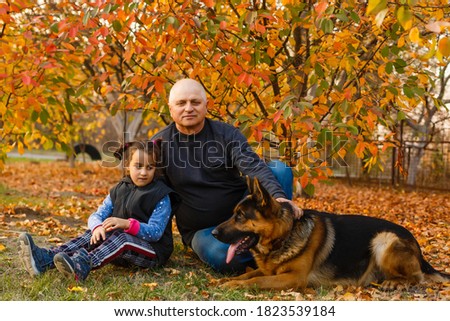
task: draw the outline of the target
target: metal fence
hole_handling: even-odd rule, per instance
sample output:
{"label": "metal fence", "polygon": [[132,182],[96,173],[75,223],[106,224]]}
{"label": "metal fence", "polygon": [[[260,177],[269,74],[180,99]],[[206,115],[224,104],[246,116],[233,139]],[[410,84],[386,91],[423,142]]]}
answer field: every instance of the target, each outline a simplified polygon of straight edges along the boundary
{"label": "metal fence", "polygon": [[[348,166],[337,166],[333,167],[334,176],[340,178],[345,178],[349,180],[362,180],[385,184],[390,184],[398,186],[407,185],[407,174],[410,169],[412,159],[416,150],[412,141],[403,141],[401,146],[390,151],[381,154],[382,169],[375,167],[369,172],[365,171],[362,161],[353,154],[347,155],[345,159]],[[416,180],[414,187],[450,190],[450,135],[446,135],[446,139],[436,142],[430,143],[425,149],[421,158],[418,168]],[[398,158],[402,158],[402,169],[395,165]]]}

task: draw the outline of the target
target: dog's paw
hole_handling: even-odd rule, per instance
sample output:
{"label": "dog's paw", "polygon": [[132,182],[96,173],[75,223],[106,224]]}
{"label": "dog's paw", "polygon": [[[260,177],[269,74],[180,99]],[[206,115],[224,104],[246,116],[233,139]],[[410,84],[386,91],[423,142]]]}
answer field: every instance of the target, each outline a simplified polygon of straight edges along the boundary
{"label": "dog's paw", "polygon": [[210,280],[209,285],[215,286],[219,286],[231,280],[231,278],[221,278],[217,279],[212,279]]}
{"label": "dog's paw", "polygon": [[208,285],[211,286],[216,286],[221,284],[221,279],[217,279],[214,278],[210,279],[209,280]]}
{"label": "dog's paw", "polygon": [[408,283],[403,280],[389,279],[391,280],[387,280],[383,281],[380,287],[381,289],[385,291],[404,290],[409,288],[409,283]]}
{"label": "dog's paw", "polygon": [[220,284],[219,287],[222,288],[229,288],[227,289],[233,288],[237,288],[242,286],[241,282],[237,280],[234,280],[228,279],[223,282],[225,283]]}

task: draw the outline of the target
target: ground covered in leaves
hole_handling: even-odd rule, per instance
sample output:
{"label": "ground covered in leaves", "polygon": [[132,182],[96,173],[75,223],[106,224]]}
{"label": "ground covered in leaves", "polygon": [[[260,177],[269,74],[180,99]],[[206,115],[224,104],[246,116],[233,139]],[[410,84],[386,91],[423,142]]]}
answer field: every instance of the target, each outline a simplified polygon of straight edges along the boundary
{"label": "ground covered in leaves", "polygon": [[[376,284],[365,288],[339,285],[331,288],[307,289],[303,292],[289,291],[273,292],[256,290],[223,290],[214,286],[214,280],[220,276],[197,260],[195,256],[181,245],[179,236],[175,232],[176,250],[168,265],[164,268],[148,271],[142,270],[132,271],[111,266],[92,272],[85,285],[72,282],[62,283],[55,279],[58,273],[53,271],[47,276],[32,280],[22,269],[17,258],[17,237],[20,232],[27,231],[35,236],[39,245],[52,245],[59,244],[83,232],[89,215],[99,206],[111,187],[121,178],[122,170],[101,167],[100,163],[78,164],[76,168],[69,168],[67,162],[49,162],[43,163],[22,161],[7,164],[0,178],[0,247],[1,273],[0,300],[204,300],[450,300],[450,284],[423,284],[388,292],[381,291]],[[329,185],[321,185],[313,198],[296,198],[296,203],[301,207],[340,213],[355,213],[384,218],[405,226],[415,235],[422,248],[425,257],[436,269],[450,273],[450,192],[422,191],[406,192],[401,189],[380,186],[356,184],[352,186],[336,181]]]}

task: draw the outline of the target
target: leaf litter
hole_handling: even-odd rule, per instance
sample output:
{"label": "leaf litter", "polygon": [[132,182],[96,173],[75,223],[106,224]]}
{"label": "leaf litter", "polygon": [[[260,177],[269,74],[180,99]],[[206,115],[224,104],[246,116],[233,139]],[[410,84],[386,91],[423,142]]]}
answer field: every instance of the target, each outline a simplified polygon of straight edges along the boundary
{"label": "leaf litter", "polygon": [[[70,168],[67,163],[19,163],[7,164],[0,178],[0,185],[2,193],[0,207],[0,251],[7,249],[20,232],[25,231],[41,236],[48,243],[58,244],[84,231],[88,217],[100,204],[111,188],[122,176],[122,170],[101,167],[99,163],[80,164],[75,168]],[[337,181],[330,184],[322,184],[316,188],[316,195],[312,198],[297,198],[293,200],[302,208],[308,208],[344,214],[359,214],[383,218],[404,226],[415,235],[427,260],[438,270],[450,273],[450,233],[449,229],[450,197],[449,192],[429,191],[415,191],[409,192],[391,187],[356,184],[352,186]],[[367,287],[345,286],[339,285],[332,287],[315,289],[307,288],[303,293],[291,290],[275,292],[252,290],[245,290],[244,297],[249,300],[396,300],[450,300],[450,283],[442,284],[425,284],[409,286],[404,289],[387,292],[380,290],[378,283]],[[207,284],[205,289],[200,289],[189,281],[198,274],[198,262],[193,256],[192,251],[182,251],[179,257],[171,257],[175,267],[164,267],[163,272],[172,276],[181,276],[183,266],[196,270],[186,274],[189,293],[186,298],[197,293],[204,299],[221,299],[214,281],[215,276],[210,274],[208,269],[202,269]],[[157,282],[143,282],[141,286],[151,289],[162,285]],[[179,235],[175,229],[176,241],[180,242]],[[68,291],[80,291],[75,286]],[[159,273],[153,272],[156,277]]]}

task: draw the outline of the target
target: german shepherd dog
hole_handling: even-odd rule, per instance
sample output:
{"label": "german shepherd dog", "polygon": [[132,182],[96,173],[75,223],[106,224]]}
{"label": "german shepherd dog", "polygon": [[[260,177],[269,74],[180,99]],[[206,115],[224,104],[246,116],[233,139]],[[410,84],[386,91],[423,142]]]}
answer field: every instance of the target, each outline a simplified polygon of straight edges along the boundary
{"label": "german shepherd dog", "polygon": [[221,280],[223,287],[249,287],[256,286],[262,289],[303,289],[308,286],[332,285],[334,284],[366,286],[373,282],[381,283],[382,289],[393,289],[422,281],[445,282],[450,280],[450,275],[437,271],[424,259],[417,241],[407,229],[386,220],[359,215],[340,215],[305,209],[300,219],[294,219],[291,205],[275,201],[256,179],[246,178],[250,193],[235,207],[233,216],[218,226],[212,233],[220,241],[231,244],[227,256],[228,263],[236,253],[251,250],[258,268],[239,276]]}

